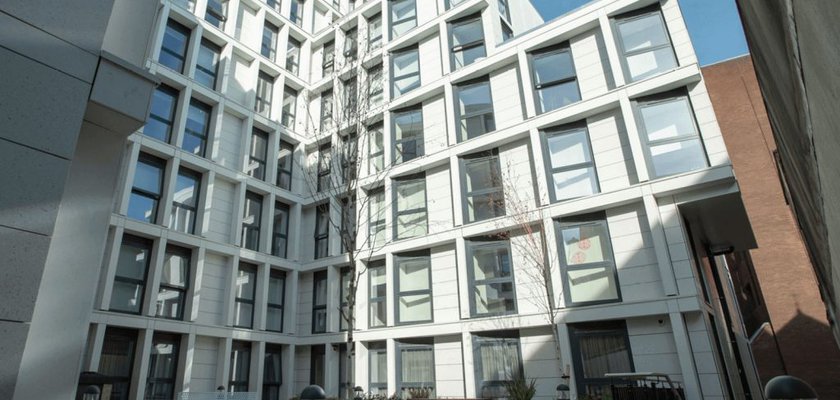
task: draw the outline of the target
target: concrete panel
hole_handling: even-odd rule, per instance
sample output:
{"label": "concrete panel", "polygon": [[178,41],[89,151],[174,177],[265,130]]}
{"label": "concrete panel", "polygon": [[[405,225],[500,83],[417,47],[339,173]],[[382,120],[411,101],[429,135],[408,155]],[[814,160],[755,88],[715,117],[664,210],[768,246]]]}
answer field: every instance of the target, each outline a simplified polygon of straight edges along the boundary
{"label": "concrete panel", "polygon": [[39,0],[35,6],[31,0],[4,0],[0,5],[0,10],[16,17],[52,35],[60,38],[93,54],[97,54],[102,47],[104,35],[111,15],[114,0]]}
{"label": "concrete panel", "polygon": [[17,323],[0,320],[0,354],[3,354],[3,362],[0,362],[0,394],[4,399],[9,398],[14,391],[18,370],[23,353],[24,346],[29,328],[28,324]]}
{"label": "concrete panel", "polygon": [[0,290],[0,320],[31,321],[50,241],[48,237],[23,231],[0,226],[0,252],[3,256],[0,260]]}

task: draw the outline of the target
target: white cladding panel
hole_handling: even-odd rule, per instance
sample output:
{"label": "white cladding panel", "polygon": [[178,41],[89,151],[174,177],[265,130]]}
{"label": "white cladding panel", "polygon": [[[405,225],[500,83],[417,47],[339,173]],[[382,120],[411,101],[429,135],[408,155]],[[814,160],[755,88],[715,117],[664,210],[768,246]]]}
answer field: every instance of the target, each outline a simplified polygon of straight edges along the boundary
{"label": "white cladding panel", "polygon": [[195,345],[195,349],[193,355],[192,371],[190,387],[190,391],[195,392],[215,392],[217,386],[216,382],[219,354],[219,350],[220,338],[204,336],[196,336]]}
{"label": "white cladding panel", "polygon": [[225,290],[229,277],[230,259],[221,255],[209,253],[206,253],[199,292],[200,299],[199,304],[199,310],[196,322],[207,325],[212,325],[219,326],[223,325],[222,321],[222,317],[226,301],[225,294]]}
{"label": "white cladding panel", "polygon": [[231,242],[231,226],[234,220],[233,216],[234,198],[236,191],[233,184],[217,177],[213,183],[214,186],[212,191],[213,195],[212,201],[207,206],[211,208],[210,217],[210,223],[206,238],[225,243]]}

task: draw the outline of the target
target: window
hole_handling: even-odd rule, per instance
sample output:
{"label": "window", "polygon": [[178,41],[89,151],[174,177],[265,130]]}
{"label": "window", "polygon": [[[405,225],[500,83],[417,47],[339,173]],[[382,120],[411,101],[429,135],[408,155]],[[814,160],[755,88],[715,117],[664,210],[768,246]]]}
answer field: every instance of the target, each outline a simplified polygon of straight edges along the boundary
{"label": "window", "polygon": [[412,47],[395,52],[392,57],[393,91],[393,96],[397,97],[419,87],[421,83],[421,78],[419,64],[419,51],[417,47]]}
{"label": "window", "polygon": [[502,30],[502,36],[503,40],[501,41],[505,42],[513,38],[514,37],[514,33],[512,29],[504,19],[503,18],[500,22]]}
{"label": "window", "polygon": [[461,84],[456,86],[456,94],[459,107],[458,111],[460,124],[458,125],[459,133],[459,140],[463,141],[474,138],[495,130],[495,123],[489,78],[485,77],[477,81]]}
{"label": "window", "polygon": [[362,110],[358,109],[358,87],[356,78],[355,77],[343,82],[344,96],[344,100],[342,105],[345,123],[346,124],[354,124],[354,122],[358,120]]}
{"label": "window", "polygon": [[284,312],[285,284],[286,273],[282,271],[272,269],[269,276],[266,323],[266,330],[270,331],[279,332],[283,332]]}
{"label": "window", "polygon": [[272,61],[275,61],[276,53],[276,49],[277,39],[279,35],[279,28],[270,23],[266,21],[263,28],[263,33],[261,45],[261,55],[267,58]]}
{"label": "window", "polygon": [[325,345],[316,345],[310,347],[310,385],[317,385],[323,388],[324,386],[326,372]]}
{"label": "window", "polygon": [[548,168],[549,184],[553,189],[550,193],[553,201],[557,201],[590,195],[599,192],[599,186],[587,129],[585,124],[550,128],[544,132],[545,147],[549,158],[547,164]]}
{"label": "window", "polygon": [[258,78],[255,103],[255,107],[254,110],[261,115],[270,118],[273,93],[274,77],[271,76],[264,72],[260,71]]}
{"label": "window", "polygon": [[412,160],[424,154],[423,117],[422,106],[417,108],[395,112],[393,116],[394,130],[394,164],[397,164]]}
{"label": "window", "polygon": [[625,321],[603,321],[603,322],[580,324],[570,324],[569,329],[575,372],[578,393],[596,398],[611,394],[610,386],[617,383],[614,378],[604,378],[604,373],[628,373],[634,370]]}
{"label": "window", "polygon": [[350,291],[351,280],[353,279],[352,272],[349,267],[341,268],[340,283],[340,299],[339,297],[340,304],[339,323],[340,331],[347,331],[348,328],[347,319],[350,315],[348,305],[348,298]]}
{"label": "window", "polygon": [[142,153],[140,153],[136,167],[133,183],[128,206],[127,217],[148,223],[155,224],[157,220],[157,211],[159,202],[162,194],[163,176],[166,162],[158,158]]}
{"label": "window", "polygon": [[397,387],[408,391],[415,390],[430,390],[429,397],[434,399],[435,380],[434,357],[434,351],[433,342],[428,339],[416,339],[409,341],[403,341],[397,342]]}
{"label": "window", "polygon": [[[342,400],[351,400],[347,396],[347,390],[351,388],[351,393],[353,392],[352,388],[354,379],[355,362],[354,351],[351,351],[349,359],[346,344],[341,344],[339,350],[339,394],[338,398]],[[349,376],[347,369],[349,364]],[[351,377],[349,382],[347,376]]]}
{"label": "window", "polygon": [[281,4],[281,0],[265,0],[266,4],[274,10],[278,12],[280,12]]}
{"label": "window", "polygon": [[288,86],[284,86],[284,96],[283,100],[281,122],[284,127],[294,129],[296,114],[298,92]]}
{"label": "window", "polygon": [[252,132],[249,154],[249,164],[246,171],[248,175],[261,180],[265,180],[267,154],[268,138],[269,134],[255,127]]}
{"label": "window", "polygon": [[334,124],[333,118],[334,110],[334,101],[333,94],[332,90],[328,90],[321,93],[321,112],[320,129],[322,132],[328,130],[332,128]]}
{"label": "window", "polygon": [[146,136],[168,143],[171,135],[174,118],[179,95],[178,91],[168,86],[161,84],[154,92],[150,109],[150,114],[142,133]]}
{"label": "window", "polygon": [[378,13],[370,18],[368,21],[368,46],[371,51],[380,48],[382,45],[382,15]]}
{"label": "window", "polygon": [[317,259],[329,256],[328,255],[329,249],[329,232],[330,226],[329,204],[325,204],[317,206],[316,216],[315,237],[315,253],[314,258]]}
{"label": "window", "polygon": [[170,19],[167,21],[159,57],[159,62],[163,65],[180,73],[183,72],[190,35],[190,30],[181,24]]}
{"label": "window", "polygon": [[291,0],[290,19],[292,21],[298,26],[302,26],[303,22],[303,16],[304,0]]}
{"label": "window", "polygon": [[565,276],[563,280],[565,288],[564,292],[567,303],[574,306],[621,301],[620,291],[617,279],[617,274],[613,257],[610,238],[605,215],[601,213],[592,215],[571,217],[560,219],[557,223],[561,262]]}
{"label": "window", "polygon": [[538,113],[543,113],[557,109],[581,100],[573,59],[568,43],[559,45],[530,54],[533,71],[533,78],[537,101]]}
{"label": "window", "polygon": [[428,213],[426,195],[426,185],[425,174],[421,174],[401,179],[394,179],[395,209],[395,218],[396,226],[394,230],[395,239],[403,239],[425,235],[428,231],[427,220]]}
{"label": "window", "polygon": [[464,183],[463,189],[466,197],[464,214],[467,223],[480,221],[505,215],[505,207],[504,190],[497,148],[492,150],[461,158],[463,172],[462,179]]}
{"label": "window", "polygon": [[325,43],[323,47],[322,77],[323,76],[325,77],[334,71],[335,63],[334,65],[335,57],[335,46],[334,41],[330,41]]}
{"label": "window", "polygon": [[264,359],[264,371],[262,393],[262,400],[280,400],[283,398],[280,391],[282,383],[282,356],[281,347],[278,345],[266,344]]}
{"label": "window", "polygon": [[358,39],[358,32],[356,28],[352,28],[345,33],[345,37],[344,50],[343,54],[346,59],[351,61],[357,59],[358,47],[357,41]]}
{"label": "window", "polygon": [[504,20],[509,23],[512,21],[511,16],[510,9],[508,4],[508,0],[498,0],[499,13]]}
{"label": "window", "polygon": [[401,35],[417,26],[417,16],[415,0],[390,0],[391,24],[392,28],[391,37],[395,38]]}
{"label": "window", "polygon": [[356,244],[355,242],[357,233],[356,228],[356,202],[355,195],[341,199],[341,206],[342,210],[340,239],[341,243],[341,253],[345,253],[351,250],[356,250]]}
{"label": "window", "polygon": [[224,29],[224,23],[226,20],[227,0],[207,0],[207,4],[205,18],[210,24],[220,29]]}
{"label": "window", "polygon": [[282,140],[280,142],[278,157],[277,186],[283,189],[291,190],[292,172],[293,164],[294,146],[291,144]]}
{"label": "window", "polygon": [[638,125],[645,147],[649,171],[652,176],[657,178],[704,168],[708,165],[704,149],[688,96],[673,92],[644,98],[635,102]]}
{"label": "window", "polygon": [[115,400],[128,400],[131,392],[131,379],[134,362],[134,358],[137,342],[137,331],[133,330],[117,328],[110,326],[106,328],[99,364],[98,372],[109,377],[112,383],[110,399]]}
{"label": "window", "polygon": [[496,336],[474,336],[475,350],[475,355],[478,366],[479,373],[477,377],[477,396],[484,398],[506,398],[508,395],[504,385],[516,377],[524,375],[518,333],[499,332]]}
{"label": "window", "polygon": [[385,244],[385,197],[384,188],[379,188],[370,191],[368,195],[369,197],[369,206],[368,210],[369,214],[369,247],[374,249]]}
{"label": "window", "polygon": [[230,358],[230,369],[229,392],[248,392],[249,388],[250,360],[251,350],[250,342],[233,341]]}
{"label": "window", "polygon": [[189,283],[191,251],[187,249],[175,246],[168,245],[165,252],[164,261],[156,303],[156,316],[159,317],[178,320],[183,319],[184,314],[185,300]]}
{"label": "window", "polygon": [[369,392],[374,394],[387,395],[387,353],[386,344],[383,342],[377,342],[368,344],[369,362]]}
{"label": "window", "polygon": [[470,278],[473,289],[471,293],[471,313],[473,317],[516,313],[516,307],[514,281],[510,253],[510,246],[508,240],[475,239],[467,241],[468,251],[468,258]]}
{"label": "window", "polygon": [[221,50],[218,46],[203,38],[200,45],[197,58],[195,74],[195,80],[199,83],[211,89],[215,89],[218,72],[218,66]]}
{"label": "window", "polygon": [[244,213],[242,225],[242,246],[247,249],[258,251],[259,249],[261,221],[262,217],[262,196],[247,190],[245,198]]}
{"label": "window", "polygon": [[384,98],[384,91],[382,65],[380,64],[367,70],[368,84],[368,107],[376,107],[382,105]]}
{"label": "window", "polygon": [[175,191],[173,198],[172,216],[170,222],[170,229],[192,234],[194,230],[200,181],[200,175],[194,172],[185,169],[181,169],[178,174]]}
{"label": "window", "polygon": [[126,313],[141,314],[148,269],[151,257],[152,242],[146,239],[125,235],[122,240],[119,252],[111,297],[109,310]]}
{"label": "window", "polygon": [[467,0],[449,0],[448,3],[450,9],[453,8],[459,4],[460,4]]}
{"label": "window", "polygon": [[372,174],[382,171],[384,167],[384,146],[383,127],[381,123],[368,128],[369,142],[369,172]]}
{"label": "window", "polygon": [[313,289],[312,329],[312,333],[325,333],[327,330],[327,293],[328,289],[327,280],[328,274],[326,270],[324,271],[319,271],[314,274]]}
{"label": "window", "polygon": [[369,327],[373,328],[386,326],[387,322],[387,285],[385,263],[384,261],[373,261],[368,265],[369,295]]}
{"label": "window", "polygon": [[180,336],[176,335],[160,333],[154,333],[153,338],[150,355],[148,374],[144,399],[147,400],[165,400],[173,398],[174,396],[179,354]]}
{"label": "window", "polygon": [[457,70],[474,62],[480,58],[486,57],[486,52],[484,40],[484,36],[480,14],[476,14],[454,22],[450,23],[450,32],[452,45],[451,49],[453,70]]}
{"label": "window", "polygon": [[234,321],[234,326],[244,328],[252,328],[253,324],[254,305],[257,274],[257,266],[245,263],[240,263],[237,273],[237,277],[235,283],[235,298]]}
{"label": "window", "polygon": [[288,38],[286,60],[286,70],[297,76],[299,69],[299,65],[301,48],[301,44],[298,40],[293,37],[289,36]]}
{"label": "window", "polygon": [[351,132],[346,136],[342,137],[342,159],[341,161],[342,177],[345,182],[351,181],[357,179],[358,175],[358,139],[355,132]]}
{"label": "window", "polygon": [[189,107],[183,140],[181,147],[186,151],[203,157],[204,155],[209,132],[210,116],[212,111],[212,107],[192,98]]}
{"label": "window", "polygon": [[272,254],[278,257],[285,258],[287,257],[287,248],[289,224],[289,206],[279,202],[275,202],[273,230],[272,243]]}
{"label": "window", "polygon": [[632,83],[677,67],[677,63],[664,20],[660,11],[657,7],[639,10],[616,18],[614,24],[619,48],[622,53],[623,66],[625,74]]}
{"label": "window", "polygon": [[332,162],[331,149],[331,145],[328,143],[319,147],[318,162],[317,192],[328,190],[332,187],[331,182],[331,166]]}
{"label": "window", "polygon": [[397,323],[402,324],[429,322],[433,322],[432,307],[431,262],[430,251],[422,251],[395,255],[395,260],[397,277],[396,281]]}

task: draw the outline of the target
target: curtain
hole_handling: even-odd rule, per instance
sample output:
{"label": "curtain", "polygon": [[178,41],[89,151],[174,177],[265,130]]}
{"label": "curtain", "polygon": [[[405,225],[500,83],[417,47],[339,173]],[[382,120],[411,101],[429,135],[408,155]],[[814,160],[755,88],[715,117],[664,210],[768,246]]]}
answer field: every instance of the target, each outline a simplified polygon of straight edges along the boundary
{"label": "curtain", "polygon": [[632,372],[629,354],[624,336],[616,336],[598,335],[598,336],[580,337],[580,348],[583,365],[584,378],[604,378],[604,373],[611,373]]}
{"label": "curtain", "polygon": [[403,349],[401,353],[401,382],[405,383],[415,383],[434,382],[433,350],[430,348],[410,348],[408,349]]}
{"label": "curtain", "polygon": [[509,380],[521,371],[518,340],[514,339],[492,339],[487,342],[481,344],[480,351],[481,358],[482,376],[482,381],[502,381]]}

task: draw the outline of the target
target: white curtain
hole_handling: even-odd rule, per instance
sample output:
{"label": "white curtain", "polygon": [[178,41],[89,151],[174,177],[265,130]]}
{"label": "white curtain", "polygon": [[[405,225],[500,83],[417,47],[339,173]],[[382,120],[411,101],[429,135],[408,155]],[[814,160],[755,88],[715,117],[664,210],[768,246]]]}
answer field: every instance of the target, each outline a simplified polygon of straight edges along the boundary
{"label": "white curtain", "polygon": [[583,364],[584,378],[604,378],[604,374],[611,373],[632,372],[630,361],[625,339],[623,336],[607,336],[602,335],[598,336],[582,337],[580,340],[580,348]]}
{"label": "white curtain", "polygon": [[521,371],[518,340],[514,339],[496,339],[481,344],[480,351],[482,367],[482,381],[499,381],[510,380]]}
{"label": "white curtain", "polygon": [[404,383],[413,383],[434,382],[434,377],[433,352],[431,348],[418,348],[414,349],[403,349],[401,355],[401,381]]}

